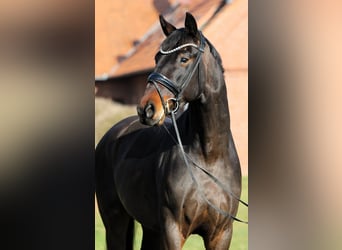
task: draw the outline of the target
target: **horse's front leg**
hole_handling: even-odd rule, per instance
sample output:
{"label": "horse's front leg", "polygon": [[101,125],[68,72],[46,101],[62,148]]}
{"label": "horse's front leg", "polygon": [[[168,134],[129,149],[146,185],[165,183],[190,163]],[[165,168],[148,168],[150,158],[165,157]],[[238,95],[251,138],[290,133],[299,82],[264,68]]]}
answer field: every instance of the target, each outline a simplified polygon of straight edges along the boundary
{"label": "horse's front leg", "polygon": [[166,250],[181,250],[184,244],[185,240],[180,230],[181,228],[179,224],[175,219],[173,214],[167,209],[164,212],[162,222],[163,220],[163,227],[161,244],[161,249]]}
{"label": "horse's front leg", "polygon": [[205,236],[204,238],[204,242],[206,250],[225,250],[229,249],[232,237],[232,225],[225,230],[219,231],[216,233],[211,237]]}

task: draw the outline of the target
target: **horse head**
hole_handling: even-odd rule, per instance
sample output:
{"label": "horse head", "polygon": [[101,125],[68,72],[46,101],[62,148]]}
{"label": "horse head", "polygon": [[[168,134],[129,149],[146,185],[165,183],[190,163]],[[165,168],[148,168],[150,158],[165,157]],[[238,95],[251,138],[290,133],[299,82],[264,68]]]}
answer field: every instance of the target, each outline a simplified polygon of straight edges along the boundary
{"label": "horse head", "polygon": [[156,66],[154,70],[148,78],[148,82],[143,96],[137,108],[138,114],[142,123],[148,125],[162,125],[167,115],[172,112],[176,112],[180,106],[199,98],[203,90],[203,84],[200,80],[200,74],[203,74],[200,69],[201,59],[206,44],[206,40],[198,29],[196,21],[190,13],[186,13],[185,26],[184,28],[177,29],[160,15],[160,23],[166,38],[162,43],[159,51],[155,57]]}

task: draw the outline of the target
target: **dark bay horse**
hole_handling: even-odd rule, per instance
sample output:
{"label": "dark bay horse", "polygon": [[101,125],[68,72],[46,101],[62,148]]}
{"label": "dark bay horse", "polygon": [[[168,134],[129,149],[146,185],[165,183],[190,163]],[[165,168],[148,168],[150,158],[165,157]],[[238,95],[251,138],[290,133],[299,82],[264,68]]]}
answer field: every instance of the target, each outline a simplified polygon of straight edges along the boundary
{"label": "dark bay horse", "polygon": [[[226,87],[220,55],[197,28],[196,20],[187,12],[184,28],[177,29],[160,15],[161,26],[166,38],[155,58],[156,62],[155,70],[149,77],[145,92],[137,108],[138,115],[123,120],[111,128],[100,141],[96,149],[96,193],[100,212],[106,231],[107,248],[113,250],[132,250],[134,227],[134,220],[140,221],[143,229],[142,249],[150,250],[161,249],[180,250],[190,234],[199,234],[203,238],[206,249],[214,250],[228,250],[231,240],[234,220],[238,207],[241,188],[241,169],[231,133]],[[168,117],[173,117],[179,107],[185,109],[175,121],[179,131],[178,137],[174,124]],[[207,173],[216,177],[224,185],[218,185]],[[179,144],[176,138],[181,138],[182,148]]]}

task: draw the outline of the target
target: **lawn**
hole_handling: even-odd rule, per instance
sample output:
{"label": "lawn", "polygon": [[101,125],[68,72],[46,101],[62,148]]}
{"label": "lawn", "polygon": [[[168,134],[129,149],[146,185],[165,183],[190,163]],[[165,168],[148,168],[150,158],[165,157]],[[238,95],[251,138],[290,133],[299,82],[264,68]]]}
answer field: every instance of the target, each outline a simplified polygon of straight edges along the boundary
{"label": "lawn", "polygon": [[[237,222],[234,222],[234,228],[232,241],[230,249],[237,250],[248,250],[248,225]],[[96,208],[95,219],[95,250],[105,250],[105,231],[100,217],[97,209]],[[183,249],[186,250],[198,250],[205,249],[201,237],[196,235],[192,235],[187,241]],[[138,250],[140,246],[141,242],[142,233],[140,225],[137,222],[136,227],[136,233],[134,245],[134,250]],[[246,176],[242,178],[242,200],[248,201],[248,177]],[[248,220],[248,210],[244,205],[240,205],[237,217],[244,220]]]}
{"label": "lawn", "polygon": [[[114,124],[127,116],[136,114],[135,106],[129,106],[117,104],[105,99],[96,98],[95,103],[95,146],[104,133]],[[248,225],[237,222],[234,222],[234,229],[232,241],[230,248],[236,250],[248,250]],[[95,210],[95,250],[106,250],[105,241],[105,231],[100,217],[97,208]],[[200,250],[204,248],[202,239],[196,235],[192,235],[187,241],[183,249],[186,250]],[[134,246],[134,250],[140,249],[142,233],[140,225],[137,223],[135,228],[136,232]],[[248,201],[248,177],[246,176],[242,178],[242,200]],[[248,220],[248,209],[242,205],[240,205],[237,217],[243,220]]]}

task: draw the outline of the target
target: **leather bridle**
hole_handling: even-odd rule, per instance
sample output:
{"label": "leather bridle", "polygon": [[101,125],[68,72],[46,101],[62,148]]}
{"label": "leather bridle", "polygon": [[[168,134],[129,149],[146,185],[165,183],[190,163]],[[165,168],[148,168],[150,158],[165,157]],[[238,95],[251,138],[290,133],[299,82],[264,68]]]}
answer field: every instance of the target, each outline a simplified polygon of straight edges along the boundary
{"label": "leather bridle", "polygon": [[[190,46],[196,48],[199,52],[194,63],[191,71],[186,76],[180,84],[177,84],[168,78],[164,75],[158,72],[153,72],[149,75],[147,80],[153,84],[157,91],[159,95],[164,109],[165,115],[169,115],[172,111],[176,113],[180,105],[179,103],[183,92],[186,88],[191,80],[196,70],[198,69],[201,58],[204,51],[205,43],[205,38],[199,30],[200,42],[199,46],[194,43],[189,43],[181,45],[173,49],[165,51],[160,47],[160,53],[166,55],[176,52],[185,47]],[[161,91],[158,85],[159,84],[168,89],[174,96],[174,98],[170,98],[165,102],[162,96]],[[173,109],[169,109],[169,103],[170,101],[174,103]]]}
{"label": "leather bridle", "polygon": [[[197,181],[188,160],[190,160],[194,166],[198,168],[207,175],[219,186],[226,192],[239,202],[248,207],[247,203],[241,200],[236,196],[221,183],[215,176],[199,165],[185,153],[179,132],[176,120],[175,115],[179,108],[179,103],[182,96],[183,91],[187,87],[195,72],[197,69],[199,72],[199,65],[202,55],[204,51],[205,43],[204,37],[200,31],[198,31],[200,36],[200,44],[199,46],[193,43],[187,43],[170,50],[165,51],[160,47],[160,53],[165,54],[170,54],[175,52],[185,47],[190,46],[195,47],[199,52],[195,61],[192,69],[189,74],[187,74],[181,84],[176,84],[164,75],[158,72],[152,72],[148,77],[148,82],[152,83],[156,89],[159,95],[164,109],[165,115],[171,115],[171,119],[176,133],[177,141],[168,130],[166,126],[164,126],[166,130],[170,135],[174,141],[178,143],[181,152],[186,166],[191,177],[196,186],[198,187],[199,193],[203,199],[207,202],[208,205],[214,209],[220,214],[242,223],[248,224],[248,222],[241,220],[227,212],[221,209],[207,199],[203,192],[202,188]],[[162,85],[170,91],[174,96],[174,98],[170,98],[165,102],[162,96],[161,91],[158,84]],[[172,110],[169,107],[169,101],[174,102],[174,106]]]}

